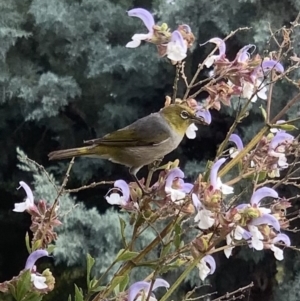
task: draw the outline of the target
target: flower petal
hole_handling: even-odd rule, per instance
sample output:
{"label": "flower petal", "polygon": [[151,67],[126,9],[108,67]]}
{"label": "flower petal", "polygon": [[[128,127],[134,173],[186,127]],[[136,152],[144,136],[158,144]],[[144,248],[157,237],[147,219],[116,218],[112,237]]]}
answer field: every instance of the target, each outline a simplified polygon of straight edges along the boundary
{"label": "flower petal", "polygon": [[192,197],[193,204],[196,210],[197,209],[199,212],[200,208],[202,208],[202,204],[196,194],[195,195],[193,192]]}
{"label": "flower petal", "polygon": [[239,151],[240,151],[244,148],[243,143],[240,137],[236,134],[231,134],[229,138],[229,141],[234,142],[238,150]]}
{"label": "flower petal", "polygon": [[[141,290],[144,290],[146,294],[147,295],[148,295],[151,283],[144,281],[140,281],[131,285],[128,290],[128,301],[133,301]],[[159,287],[164,287],[169,288],[170,286],[168,282],[163,279],[159,278],[158,278],[154,281],[153,285],[152,290],[154,290]]]}
{"label": "flower petal", "polygon": [[118,188],[122,191],[124,200],[127,202],[129,201],[130,197],[130,190],[128,184],[123,180],[117,180],[116,182],[115,180],[114,187]]}
{"label": "flower petal", "polygon": [[166,183],[165,185],[166,189],[167,187],[171,188],[172,185],[175,178],[184,178],[184,174],[182,170],[177,167],[169,171],[168,175],[166,179]]}
{"label": "flower petal", "polygon": [[213,165],[210,172],[210,183],[213,187],[214,189],[218,189],[218,179],[217,175],[220,167],[226,160],[226,158],[222,158],[218,160],[213,164]]}
{"label": "flower petal", "polygon": [[183,38],[181,34],[178,30],[175,30],[173,33],[172,31],[171,40],[167,45],[167,56],[170,60],[175,61],[179,61],[183,60],[186,56],[187,49],[187,45]]}
{"label": "flower petal", "polygon": [[32,202],[32,206],[34,204],[34,200],[33,193],[29,186],[23,181],[21,181],[19,182],[20,186],[18,189],[21,187],[25,190],[27,197],[27,198],[30,202],[31,204]]}
{"label": "flower petal", "polygon": [[191,139],[195,139],[196,137],[196,131],[198,130],[197,126],[193,123],[187,128],[185,135],[186,133],[187,138]]}
{"label": "flower petal", "polygon": [[23,203],[16,203],[15,202],[13,211],[16,212],[23,212],[27,210],[28,208],[28,204],[25,202],[21,202]]}
{"label": "flower petal", "polygon": [[285,234],[281,233],[279,233],[272,241],[273,244],[275,244],[280,241],[284,242],[285,245],[290,246],[291,244],[290,238]]}
{"label": "flower petal", "polygon": [[40,258],[45,256],[49,256],[49,253],[45,250],[39,249],[41,250],[37,250],[31,253],[28,258],[25,265],[25,269],[27,270],[27,269],[31,270],[35,264],[36,261]]}
{"label": "flower petal", "polygon": [[210,269],[210,273],[208,274],[213,274],[215,272],[216,268],[216,263],[214,259],[211,255],[207,255],[201,260],[204,260],[208,265],[209,263]]}
{"label": "flower petal", "polygon": [[271,141],[269,145],[269,151],[274,150],[282,143],[287,142],[292,142],[294,140],[294,136],[291,135],[287,133],[283,132],[278,132],[275,136]]}
{"label": "flower petal", "polygon": [[280,261],[284,259],[283,252],[283,250],[278,247],[274,245],[271,245],[271,249],[274,253],[275,258]]}
{"label": "flower petal", "polygon": [[263,198],[268,197],[278,198],[279,197],[277,192],[273,189],[268,187],[263,187],[254,192],[251,198],[250,202],[252,206],[254,205],[258,205]]}
{"label": "flower petal", "polygon": [[106,196],[105,198],[107,202],[111,205],[122,205],[123,203],[123,199],[120,195],[119,193],[111,193],[111,194]]}
{"label": "flower petal", "polygon": [[133,17],[137,17],[141,19],[149,31],[149,32],[153,32],[153,27],[155,24],[155,22],[152,14],[148,11],[142,8],[136,8],[128,11],[128,16]]}
{"label": "flower petal", "polygon": [[46,289],[48,287],[46,283],[45,284],[46,280],[46,277],[37,275],[33,273],[31,275],[31,282],[33,282],[34,286],[38,289],[43,290],[41,289]]}
{"label": "flower petal", "polygon": [[196,113],[196,117],[203,117],[205,122],[208,124],[210,124],[212,120],[212,117],[210,111],[202,108],[198,108],[200,109],[197,109]]}
{"label": "flower petal", "polygon": [[250,50],[253,46],[254,48],[253,52],[254,51],[256,47],[254,44],[249,44],[240,49],[238,53],[237,54],[236,58],[238,62],[242,63],[247,61],[250,57],[249,48]]}
{"label": "flower petal", "polygon": [[252,225],[256,225],[254,226],[265,224],[273,226],[274,229],[278,231],[280,231],[280,225],[278,220],[272,215],[268,214],[264,214],[263,216],[256,218],[255,218],[248,224]]}
{"label": "flower petal", "polygon": [[277,61],[273,60],[264,60],[262,63],[261,68],[262,66],[263,71],[268,71],[273,69],[277,71],[278,73],[282,73],[284,72],[284,68],[282,64]]}

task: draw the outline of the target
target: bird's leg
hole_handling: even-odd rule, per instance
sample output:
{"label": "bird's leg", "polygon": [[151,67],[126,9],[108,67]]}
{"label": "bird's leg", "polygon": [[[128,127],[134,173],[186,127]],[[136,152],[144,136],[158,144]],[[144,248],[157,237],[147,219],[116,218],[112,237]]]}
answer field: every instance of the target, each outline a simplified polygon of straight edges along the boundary
{"label": "bird's leg", "polygon": [[163,158],[156,160],[150,164],[148,166],[149,171],[148,176],[146,182],[146,188],[148,189],[150,186],[153,174],[157,169],[160,165],[163,159]]}
{"label": "bird's leg", "polygon": [[136,169],[132,167],[132,168],[129,169],[129,173],[130,173],[134,180],[142,191],[143,193],[143,195],[149,195],[150,193],[145,190],[140,183],[136,175],[136,173],[137,173],[139,169]]}

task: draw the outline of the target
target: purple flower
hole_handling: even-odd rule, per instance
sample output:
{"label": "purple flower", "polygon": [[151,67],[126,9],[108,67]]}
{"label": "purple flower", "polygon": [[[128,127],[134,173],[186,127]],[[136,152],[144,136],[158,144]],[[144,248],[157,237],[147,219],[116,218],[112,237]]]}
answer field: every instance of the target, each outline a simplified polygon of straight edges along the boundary
{"label": "purple flower", "polygon": [[276,246],[275,245],[277,242],[282,241],[286,246],[290,246],[291,245],[290,238],[285,234],[280,233],[272,240],[271,249],[274,253],[275,258],[278,260],[283,260],[284,258],[283,254],[283,250]]}
{"label": "purple flower", "polygon": [[212,117],[210,111],[202,108],[203,107],[199,106],[197,107],[196,116],[199,117],[203,117],[205,122],[208,124],[210,124],[212,120]]}
{"label": "purple flower", "polygon": [[256,47],[254,44],[250,44],[248,45],[247,45],[240,49],[238,53],[237,54],[236,59],[239,63],[243,63],[248,61],[250,57],[251,53],[250,55],[249,50],[250,49],[254,47],[254,51]]}
{"label": "purple flower", "polygon": [[220,178],[217,176],[220,166],[227,160],[224,158],[217,160],[213,165],[210,172],[210,183],[214,190],[219,190],[224,194],[229,194],[233,193],[233,188],[229,186],[222,183]]}
{"label": "purple flower", "polygon": [[207,58],[204,63],[207,68],[211,67],[214,63],[214,62],[218,60],[224,56],[225,56],[226,49],[226,45],[224,41],[221,39],[217,37],[215,38],[213,38],[202,44],[199,45],[202,46],[208,43],[208,42],[216,44],[219,50],[219,54],[217,55],[212,55]]}
{"label": "purple flower", "polygon": [[[112,193],[109,195],[108,195],[105,197],[108,203],[112,205],[117,205],[124,206],[129,202],[130,196],[130,190],[128,184],[123,180],[118,180],[114,182],[114,187],[121,191],[122,195],[121,195],[118,193]],[[108,193],[112,190],[111,188]]]}
{"label": "purple flower", "polygon": [[[149,292],[151,285],[151,283],[144,281],[140,281],[131,285],[128,290],[128,301],[134,301],[137,296],[140,292],[141,291],[143,291],[146,297],[150,292]],[[159,278],[156,278],[152,287],[152,291],[159,287],[163,287],[168,288],[170,287],[169,283],[163,279]]]}
{"label": "purple flower", "polygon": [[264,60],[261,65],[261,66],[264,72],[265,71],[274,70],[279,73],[283,73],[284,72],[284,68],[282,64],[277,61],[273,60]]}
{"label": "purple flower", "polygon": [[49,253],[45,250],[39,249],[41,250],[37,250],[31,253],[28,258],[25,265],[25,270],[30,269],[28,270],[32,270],[34,266],[36,261],[40,258],[42,257],[49,256]]}
{"label": "purple flower", "polygon": [[40,258],[45,256],[49,256],[48,252],[45,250],[36,250],[30,254],[26,262],[25,266],[25,270],[30,270],[31,272],[31,282],[33,282],[33,285],[38,289],[45,289],[48,287],[46,283],[46,277],[43,276],[34,272],[33,271],[35,266],[35,262]]}
{"label": "purple flower", "polygon": [[214,259],[211,255],[207,255],[202,258],[197,266],[199,270],[199,276],[202,281],[204,281],[207,276],[214,273],[216,268],[216,263]]}
{"label": "purple flower", "polygon": [[269,145],[269,155],[271,152],[272,156],[279,157],[279,155],[273,155],[278,153],[275,152],[275,150],[280,144],[286,143],[289,143],[293,141],[295,137],[287,133],[283,132],[278,132],[275,136],[271,141]]}
{"label": "purple flower", "polygon": [[229,138],[229,141],[233,142],[233,144],[234,142],[237,148],[239,152],[240,151],[244,148],[243,143],[240,137],[236,134],[231,134]]}
{"label": "purple flower", "polygon": [[259,225],[266,224],[272,226],[275,230],[280,231],[280,226],[279,222],[273,215],[269,214],[263,214],[263,215],[257,218],[252,219],[252,221],[248,224],[251,225],[257,226]]}
{"label": "purple flower", "polygon": [[[174,203],[175,202],[182,200],[185,198],[186,193],[190,192],[193,187],[193,185],[188,183],[183,183],[185,182],[181,179],[184,178],[184,173],[177,167],[171,170],[170,170],[168,175],[167,175],[165,187],[165,191]],[[176,178],[180,178],[180,184],[181,188],[177,189],[172,188],[173,182]]]}
{"label": "purple flower", "polygon": [[144,24],[147,28],[149,32],[146,34],[134,34],[132,37],[132,41],[127,43],[126,46],[128,48],[134,48],[138,47],[141,43],[142,40],[149,40],[152,38],[153,34],[153,27],[155,24],[154,18],[150,12],[142,8],[136,8],[129,11],[128,12],[128,16],[140,18],[143,22]]}
{"label": "purple flower", "polygon": [[21,181],[19,182],[20,186],[18,189],[19,189],[22,187],[25,191],[27,195],[25,202],[19,203],[14,204],[15,208],[14,207],[13,211],[18,212],[23,212],[35,206],[34,203],[34,199],[32,191],[28,185],[25,182]]}
{"label": "purple flower", "polygon": [[263,187],[254,192],[251,198],[250,202],[252,206],[257,206],[263,198],[267,197],[278,198],[278,194],[274,189],[267,187]]}
{"label": "purple flower", "polygon": [[178,30],[174,30],[176,31],[172,32],[171,39],[169,43],[167,45],[167,56],[170,60],[175,62],[182,61],[187,55],[187,45],[181,34]]}

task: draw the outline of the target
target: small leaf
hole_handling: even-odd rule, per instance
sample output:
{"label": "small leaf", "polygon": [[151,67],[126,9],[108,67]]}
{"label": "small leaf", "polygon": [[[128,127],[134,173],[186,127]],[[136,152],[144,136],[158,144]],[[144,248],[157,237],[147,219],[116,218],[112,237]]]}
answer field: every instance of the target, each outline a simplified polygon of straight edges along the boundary
{"label": "small leaf", "polygon": [[84,301],[83,293],[81,288],[77,288],[79,287],[75,284],[74,283],[75,289],[75,301]]}
{"label": "small leaf", "polygon": [[263,107],[262,104],[259,108],[261,109],[262,115],[265,121],[267,120],[267,115],[266,111]]}
{"label": "small leaf", "polygon": [[31,286],[31,274],[30,270],[26,270],[20,277],[18,280],[18,282],[16,284],[16,300],[19,301],[23,300],[27,292],[30,290]]}
{"label": "small leaf", "polygon": [[72,301],[72,298],[70,294],[69,293],[68,300],[66,301]]}
{"label": "small leaf", "polygon": [[124,246],[126,249],[127,245],[125,235],[126,222],[119,216],[119,220],[121,232],[121,235]]}
{"label": "small leaf", "polygon": [[39,292],[31,292],[25,295],[27,296],[23,299],[21,300],[24,301],[40,301],[44,298],[43,297]]}
{"label": "small leaf", "polygon": [[27,231],[25,237],[25,242],[27,250],[29,254],[32,252],[30,245],[29,235]]}
{"label": "small leaf", "polygon": [[49,244],[51,245],[48,245],[47,249],[46,249],[49,254],[52,254],[54,250],[56,247],[54,244]]}
{"label": "small leaf", "polygon": [[272,125],[272,128],[276,128],[281,129],[287,131],[291,131],[299,129],[295,126],[290,124],[275,124],[277,125]]}
{"label": "small leaf", "polygon": [[92,288],[91,291],[94,292],[98,292],[102,291],[106,289],[106,286],[97,286],[99,287]]}
{"label": "small leaf", "polygon": [[129,282],[129,275],[127,275],[129,274],[125,275],[123,280],[120,282],[119,287],[119,291],[121,292],[125,291],[125,289],[127,286]]}
{"label": "small leaf", "polygon": [[32,251],[37,251],[35,250],[41,249],[42,245],[42,240],[36,240],[33,245],[32,247]]}
{"label": "small leaf", "polygon": [[181,228],[179,224],[176,224],[174,228],[175,234],[174,241],[174,245],[176,249],[178,249],[180,245],[181,241]]}
{"label": "small leaf", "polygon": [[121,249],[118,254],[117,257],[116,261],[118,262],[119,261],[127,261],[132,259],[133,258],[134,258],[140,254],[138,252],[126,251],[124,253],[124,249]]}
{"label": "small leaf", "polygon": [[8,284],[8,289],[10,293],[14,298],[15,299],[17,299],[16,292],[16,288],[13,284],[9,283]]}
{"label": "small leaf", "polygon": [[119,290],[120,289],[116,287],[119,286],[120,283],[124,281],[124,277],[125,278],[128,276],[126,275],[122,276],[118,276],[114,277],[111,283],[111,286],[114,290],[115,292],[115,287],[118,292]]}
{"label": "small leaf", "polygon": [[89,254],[87,254],[87,287],[90,288],[91,286],[90,278],[91,274],[91,270],[95,263],[95,259]]}
{"label": "small leaf", "polygon": [[163,257],[168,254],[172,245],[172,241],[168,242],[162,249],[160,258],[161,257]]}

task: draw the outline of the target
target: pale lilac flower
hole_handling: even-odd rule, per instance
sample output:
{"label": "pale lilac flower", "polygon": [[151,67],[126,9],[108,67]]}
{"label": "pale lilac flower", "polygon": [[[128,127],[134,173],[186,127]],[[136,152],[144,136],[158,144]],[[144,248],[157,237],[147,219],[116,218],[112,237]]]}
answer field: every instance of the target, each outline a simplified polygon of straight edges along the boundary
{"label": "pale lilac flower", "polygon": [[22,187],[25,191],[27,195],[27,196],[24,202],[14,204],[15,208],[14,207],[13,211],[18,212],[23,212],[35,206],[34,203],[34,199],[32,191],[28,185],[25,182],[21,181],[19,182],[20,186],[18,189],[19,189]]}
{"label": "pale lilac flower", "polygon": [[251,240],[249,243],[249,245],[253,248],[257,250],[262,250],[263,248],[263,241],[262,241],[264,238],[262,234],[256,226],[252,225],[248,225],[248,228],[251,234],[252,235]]}
{"label": "pale lilac flower", "polygon": [[[106,196],[105,198],[109,204],[113,205],[117,205],[124,206],[128,204],[130,197],[130,190],[128,184],[123,180],[118,180],[114,182],[114,187],[121,191],[122,195],[121,195],[118,193],[111,193],[111,194]],[[108,193],[112,190],[111,188]]]}
{"label": "pale lilac flower", "polygon": [[234,239],[235,240],[242,240],[244,237],[245,239],[249,238],[248,233],[245,229],[238,225],[230,232],[230,233],[226,235],[226,242],[228,246],[232,246],[224,249],[224,253],[227,258],[229,258],[230,257],[235,246],[233,246],[232,247]]}
{"label": "pale lilac flower", "polygon": [[[254,192],[251,198],[250,202],[252,206],[258,207],[261,209],[261,207],[259,207],[259,203],[260,203],[263,198],[268,197],[277,198],[279,197],[277,192],[273,189],[268,187],[262,187]],[[265,213],[270,213],[268,212],[262,212]]]}
{"label": "pale lilac flower", "polygon": [[265,224],[268,225],[272,226],[275,230],[280,231],[280,224],[279,222],[273,215],[269,214],[263,214],[262,216],[252,219],[252,220],[248,225],[249,228],[249,225],[253,225],[256,226]]}
{"label": "pale lilac flower", "polygon": [[204,65],[208,68],[212,66],[214,63],[214,62],[218,60],[224,56],[225,56],[226,49],[226,45],[224,41],[221,39],[217,37],[215,38],[213,38],[202,44],[199,45],[202,46],[209,42],[212,43],[216,44],[219,50],[219,54],[217,55],[212,55],[208,57],[205,61]]}
{"label": "pale lilac flower", "polygon": [[153,27],[155,24],[154,18],[150,12],[142,8],[136,8],[129,11],[128,12],[128,16],[132,17],[136,17],[141,19],[148,30],[148,34],[134,34],[132,37],[132,41],[128,42],[126,45],[127,48],[134,48],[138,47],[141,43],[142,40],[151,40],[151,39],[153,35]]}
{"label": "pale lilac flower", "polygon": [[204,207],[204,206],[200,201],[196,194],[192,194],[192,200],[196,210],[197,210],[197,213],[194,219],[194,222],[198,223],[198,227],[201,229],[205,230],[210,228],[211,227],[212,227],[215,222],[214,215],[214,213]]}
{"label": "pale lilac flower", "polygon": [[266,86],[262,86],[263,80],[257,79],[255,83],[256,84],[251,83],[247,81],[243,81],[242,88],[242,92],[241,96],[247,99],[250,99],[251,97],[251,102],[256,102],[258,97],[265,100],[267,99],[267,90]]}
{"label": "pale lilac flower", "polygon": [[184,178],[184,173],[178,168],[173,168],[169,173],[166,179],[165,190],[165,191],[174,203],[175,202],[182,200],[185,198],[186,193],[180,189],[176,189],[172,188],[173,182],[175,179],[176,178],[180,178],[180,179]]}
{"label": "pale lilac flower", "polygon": [[271,249],[274,253],[275,258],[280,261],[284,259],[283,252],[283,250],[276,246],[275,245],[277,242],[282,241],[286,246],[290,246],[291,244],[289,237],[285,234],[280,233],[272,240]]}
{"label": "pale lilac flower", "polygon": [[272,70],[274,70],[279,73],[283,73],[284,72],[284,68],[282,64],[277,61],[273,60],[266,60],[266,59],[262,62],[261,67],[264,72],[266,72]]}
{"label": "pale lilac flower", "polygon": [[32,271],[36,270],[35,269],[35,262],[40,258],[45,256],[49,256],[48,252],[45,250],[36,250],[30,254],[26,262],[25,266],[25,270],[30,270],[31,272],[31,282],[33,282],[33,285],[38,289],[45,289],[48,287],[46,283],[46,277],[43,276]]}
{"label": "pale lilac flower", "polygon": [[233,187],[231,187],[222,183],[221,180],[217,175],[220,167],[226,160],[227,159],[224,158],[217,160],[213,165],[210,172],[210,183],[212,186],[214,190],[219,190],[224,194],[229,194],[233,193],[234,190]]}
{"label": "pale lilac flower", "polygon": [[238,53],[237,54],[236,58],[237,62],[242,63],[243,63],[247,62],[250,58],[251,54],[249,52],[250,49],[253,48],[254,48],[255,51],[256,46],[253,44],[249,44],[240,49]]}
{"label": "pale lilac flower", "polygon": [[195,139],[196,137],[196,131],[198,130],[197,126],[193,123],[187,128],[185,135],[186,133],[187,138],[191,139]]}
{"label": "pale lilac flower", "polygon": [[[142,290],[146,297],[147,297],[150,292],[149,292],[151,285],[151,283],[144,281],[140,281],[131,285],[128,290],[128,301],[134,301],[135,299],[140,293]],[[163,279],[159,278],[156,278],[152,287],[152,291],[159,287],[164,287],[168,289],[170,286],[168,282]]]}
{"label": "pale lilac flower", "polygon": [[231,158],[235,158],[242,149],[244,148],[243,143],[240,137],[236,134],[231,134],[229,138],[229,141],[234,143],[235,144],[237,149],[233,149],[232,147],[229,151],[230,152],[230,156]]}
{"label": "pale lilac flower", "polygon": [[203,117],[205,122],[208,124],[210,124],[212,120],[212,117],[210,111],[203,108],[201,107],[203,106],[198,106],[196,112],[196,116],[199,117]]}
{"label": "pale lilac flower", "polygon": [[[275,151],[280,144],[283,144],[290,143],[294,140],[294,136],[284,132],[278,132],[271,141],[269,145],[269,149],[268,154],[271,156],[276,157],[280,157],[285,154],[284,153]],[[285,151],[285,148],[282,150]]]}
{"label": "pale lilac flower", "polygon": [[204,281],[207,276],[214,273],[216,268],[216,263],[214,259],[211,255],[205,255],[200,261],[197,266],[199,270],[199,276],[202,281]]}
{"label": "pale lilac flower", "polygon": [[176,62],[181,61],[186,58],[187,54],[187,45],[181,34],[178,30],[174,30],[176,31],[172,32],[171,39],[169,43],[167,45],[167,57],[172,61]]}

